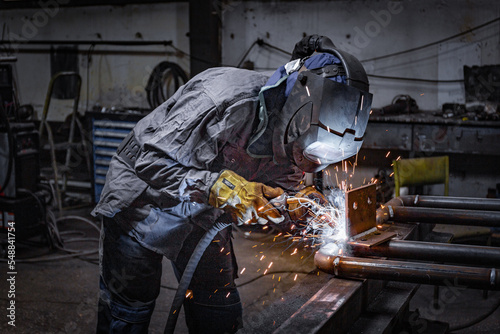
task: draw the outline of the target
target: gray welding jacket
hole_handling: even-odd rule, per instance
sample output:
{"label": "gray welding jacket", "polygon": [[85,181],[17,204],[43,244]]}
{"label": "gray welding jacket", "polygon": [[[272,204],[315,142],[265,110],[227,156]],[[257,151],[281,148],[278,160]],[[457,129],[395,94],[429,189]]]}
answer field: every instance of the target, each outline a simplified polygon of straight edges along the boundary
{"label": "gray welding jacket", "polygon": [[256,158],[248,154],[246,149],[250,138],[262,122],[259,112],[259,91],[268,79],[267,75],[258,72],[233,68],[213,68],[200,73],[183,86],[169,99],[137,123],[133,131],[140,148],[134,168],[130,167],[119,155],[113,155],[100,199],[92,214],[113,217],[116,222],[144,246],[175,260],[183,242],[195,224],[208,229],[224,211],[211,207],[208,203],[209,191],[223,169],[230,169],[250,181],[260,182],[287,190],[298,190],[304,173],[291,164],[277,165],[272,157]]}

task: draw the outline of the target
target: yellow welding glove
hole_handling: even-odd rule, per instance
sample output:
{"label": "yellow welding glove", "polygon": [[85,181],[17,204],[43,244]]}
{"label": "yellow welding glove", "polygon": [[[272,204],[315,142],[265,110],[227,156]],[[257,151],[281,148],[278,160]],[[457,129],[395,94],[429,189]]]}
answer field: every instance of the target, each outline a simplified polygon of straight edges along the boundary
{"label": "yellow welding glove", "polygon": [[307,220],[307,218],[311,216],[309,214],[310,210],[315,211],[315,206],[325,206],[328,202],[324,195],[319,192],[314,186],[308,186],[300,191],[293,197],[289,197],[287,201],[288,205],[288,213],[292,221],[302,221]]}
{"label": "yellow welding glove", "polygon": [[223,209],[235,214],[239,224],[266,224],[268,220],[274,223],[281,223],[284,219],[280,212],[268,201],[285,193],[281,188],[274,188],[261,183],[248,181],[234,172],[229,170],[224,170],[219,177],[210,190],[209,204],[217,208]]}

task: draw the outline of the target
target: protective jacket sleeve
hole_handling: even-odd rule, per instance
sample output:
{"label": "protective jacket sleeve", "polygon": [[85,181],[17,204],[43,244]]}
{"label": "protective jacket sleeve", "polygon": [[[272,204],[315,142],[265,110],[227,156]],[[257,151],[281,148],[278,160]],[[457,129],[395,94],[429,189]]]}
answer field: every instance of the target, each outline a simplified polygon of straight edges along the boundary
{"label": "protective jacket sleeve", "polygon": [[139,195],[146,191],[158,207],[170,207],[182,201],[193,201],[207,204],[210,188],[216,181],[221,170],[220,163],[214,165],[214,161],[226,147],[229,141],[237,146],[247,141],[252,131],[258,108],[258,92],[268,77],[257,72],[231,68],[214,68],[203,72],[193,78],[183,86],[168,100],[138,122],[133,130],[134,141],[139,147],[134,166],[129,166],[120,155],[113,155],[109,168],[106,183],[101,194],[101,199],[91,214],[95,215],[100,214],[110,217],[131,206]]}
{"label": "protective jacket sleeve", "polygon": [[[213,69],[211,76],[192,79],[190,83],[182,88],[182,93],[174,95],[175,103],[171,101],[170,110],[164,114],[164,119],[149,138],[145,140],[135,165],[136,175],[164,195],[180,200],[186,200],[207,203],[210,189],[217,179],[220,171],[212,167],[212,163],[226,143],[235,136],[239,136],[246,131],[251,131],[257,110],[257,87],[263,84],[265,77],[259,76],[247,76],[246,80],[255,81],[249,86],[256,87],[248,92],[248,82],[243,85],[238,81],[241,77],[237,75],[225,75]],[[224,97],[219,94],[219,90],[226,90]]]}

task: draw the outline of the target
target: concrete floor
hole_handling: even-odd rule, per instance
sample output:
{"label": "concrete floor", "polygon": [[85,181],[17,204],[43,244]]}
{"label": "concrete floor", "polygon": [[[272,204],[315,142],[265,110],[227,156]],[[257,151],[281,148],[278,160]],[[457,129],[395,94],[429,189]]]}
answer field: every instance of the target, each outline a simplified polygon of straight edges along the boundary
{"label": "concrete floor", "polygon": [[[7,306],[10,299],[7,294],[10,287],[5,276],[8,271],[7,263],[1,262],[2,279],[0,281],[0,308],[5,313],[0,323],[0,333],[94,333],[96,321],[96,309],[98,294],[98,267],[95,254],[85,259],[72,258],[61,260],[26,263],[16,263],[15,298],[15,329],[7,324]],[[266,306],[282,297],[284,293],[300,281],[306,273],[314,269],[312,250],[299,247],[295,253],[295,244],[274,239],[273,234],[239,231],[234,234],[234,243],[240,271],[244,270],[237,282],[243,303],[245,332],[252,332],[251,328],[266,314]],[[487,312],[500,301],[500,292],[489,292],[488,298],[484,298],[482,291],[474,290],[443,290],[440,309],[434,309],[432,305],[432,287],[422,285],[410,304],[410,310],[418,309],[422,317],[448,322],[453,326],[463,324]],[[157,301],[150,328],[150,333],[163,333],[174,290],[177,285],[170,264],[165,260],[162,282],[163,288]],[[16,259],[43,256],[57,256],[65,253],[49,251],[46,245],[25,244],[20,241],[16,243]],[[461,334],[470,333],[500,333],[500,308],[478,325],[456,332]],[[78,221],[65,221],[60,224],[61,231],[74,230],[83,231],[89,239],[97,237],[97,232]],[[74,248],[98,250],[96,241],[70,245]],[[187,333],[182,313],[177,324],[177,333]],[[73,212],[67,212],[69,216],[75,214],[89,218],[89,207]],[[424,332],[425,324],[421,323],[417,329],[419,333]],[[261,276],[267,268],[267,275]]]}

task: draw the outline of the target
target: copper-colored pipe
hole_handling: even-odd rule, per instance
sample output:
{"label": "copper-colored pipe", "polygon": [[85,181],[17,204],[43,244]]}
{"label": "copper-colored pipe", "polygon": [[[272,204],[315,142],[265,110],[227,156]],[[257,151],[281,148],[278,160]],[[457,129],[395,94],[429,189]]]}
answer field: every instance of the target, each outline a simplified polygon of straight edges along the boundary
{"label": "copper-colored pipe", "polygon": [[321,270],[341,278],[352,278],[377,279],[435,285],[444,285],[456,287],[484,289],[491,290],[500,290],[500,270],[494,268],[490,269],[477,267],[472,267],[445,265],[417,262],[395,261],[379,259],[349,257],[339,256],[329,256],[317,251],[315,258],[315,264]]}
{"label": "copper-colored pipe", "polygon": [[500,247],[491,247],[472,245],[442,243],[426,242],[407,240],[397,240],[393,239],[379,245],[368,247],[352,242],[348,242],[349,250],[349,254],[358,257],[388,257],[394,259],[403,259],[425,261],[437,261],[446,263],[469,264],[485,266],[497,266],[500,262]]}
{"label": "copper-colored pipe", "polygon": [[500,226],[500,200],[496,199],[483,199],[454,197],[430,196],[409,195],[396,197],[392,199],[378,209],[376,213],[376,221],[379,226],[389,221],[412,222],[454,224],[486,226]]}

